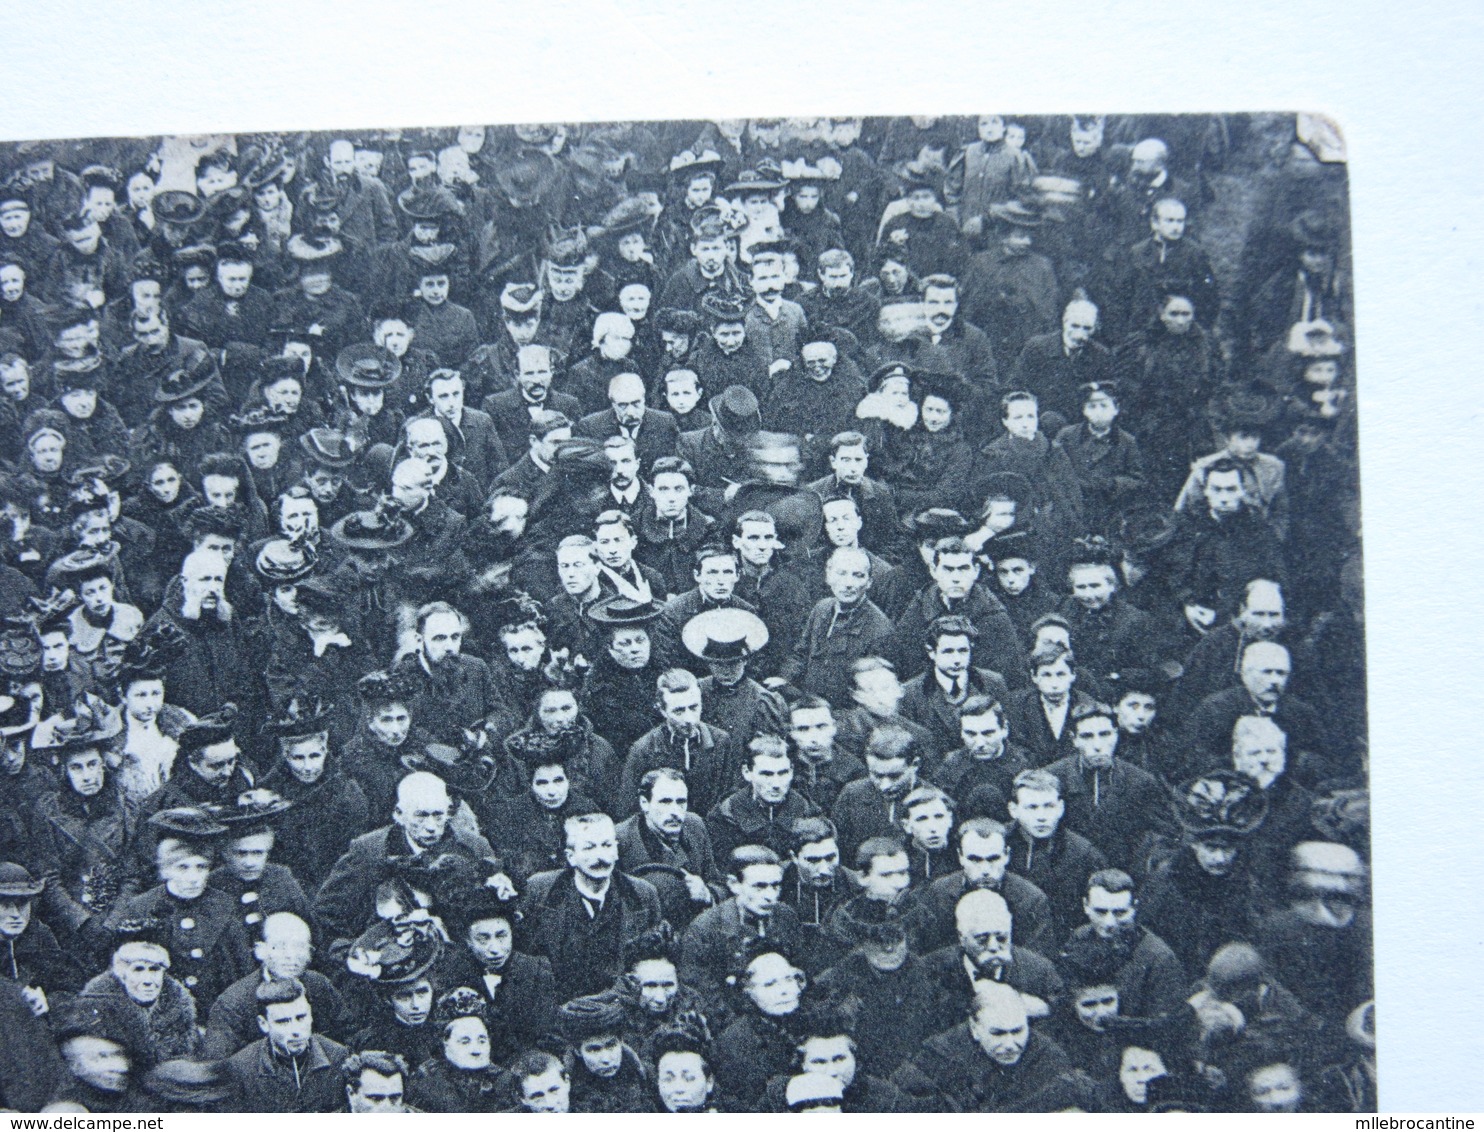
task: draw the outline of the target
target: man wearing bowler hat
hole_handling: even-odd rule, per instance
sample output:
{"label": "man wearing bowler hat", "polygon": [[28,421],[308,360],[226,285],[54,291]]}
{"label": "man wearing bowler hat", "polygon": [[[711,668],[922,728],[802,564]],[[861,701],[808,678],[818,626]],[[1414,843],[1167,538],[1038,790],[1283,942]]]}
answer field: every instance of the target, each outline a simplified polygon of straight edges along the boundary
{"label": "man wearing bowler hat", "polygon": [[677,442],[677,454],[688,462],[695,472],[694,502],[705,514],[718,515],[728,500],[728,489],[741,482],[742,471],[750,460],[750,441],[762,429],[758,398],[746,384],[730,384],[707,404],[713,421],[709,427],[681,434]]}

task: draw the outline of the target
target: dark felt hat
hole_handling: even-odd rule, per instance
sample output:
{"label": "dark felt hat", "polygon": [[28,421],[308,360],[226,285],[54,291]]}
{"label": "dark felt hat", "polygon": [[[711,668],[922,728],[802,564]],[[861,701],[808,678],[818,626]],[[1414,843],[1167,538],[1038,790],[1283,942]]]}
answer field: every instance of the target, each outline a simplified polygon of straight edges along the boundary
{"label": "dark felt hat", "polygon": [[649,232],[653,228],[657,215],[648,201],[641,197],[627,197],[617,203],[605,213],[598,226],[596,234],[607,238],[616,239],[630,232]]}
{"label": "dark felt hat", "polygon": [[0,897],[13,899],[33,897],[40,894],[45,888],[45,881],[34,877],[24,866],[13,862],[0,862]]}
{"label": "dark felt hat", "polygon": [[558,1010],[558,1023],[563,1036],[574,1045],[598,1037],[619,1035],[623,1027],[625,1015],[621,1002],[615,995],[607,993],[583,996],[564,1003]]}
{"label": "dark felt hat", "polygon": [[417,690],[414,684],[400,673],[381,670],[364,675],[357,682],[357,689],[363,702],[370,708],[398,702],[405,706],[417,696]]}
{"label": "dark felt hat", "polygon": [[957,415],[969,401],[973,392],[966,381],[954,374],[918,370],[912,376],[912,392],[917,395],[919,402],[928,395],[945,401]]}
{"label": "dark felt hat", "polygon": [[274,820],[295,806],[293,801],[282,797],[271,790],[260,788],[244,792],[238,796],[235,806],[230,808],[222,807],[212,815],[234,835],[240,835],[247,829],[270,826]]}
{"label": "dark felt hat", "polygon": [[1212,414],[1222,428],[1227,429],[1241,427],[1262,428],[1272,424],[1282,415],[1284,404],[1282,396],[1270,383],[1260,380],[1253,380],[1231,388],[1212,400]]}
{"label": "dark felt hat", "polygon": [[355,462],[359,449],[356,436],[337,429],[318,427],[301,434],[299,441],[301,448],[315,464],[325,468],[340,469],[348,467]]}
{"label": "dark felt hat", "polygon": [[225,1061],[200,1061],[184,1058],[174,1058],[159,1063],[146,1074],[143,1081],[144,1091],[161,1102],[173,1105],[202,1106],[215,1106],[235,1095],[236,1087]]}
{"label": "dark felt hat", "polygon": [[507,199],[520,208],[532,208],[540,204],[556,187],[561,173],[554,161],[547,155],[539,153],[527,153],[500,167],[495,174],[496,184]]}
{"label": "dark felt hat", "polygon": [[161,403],[177,402],[197,395],[209,385],[216,376],[216,368],[209,355],[204,351],[191,357],[183,367],[174,370],[162,377],[154,393],[154,401]]}
{"label": "dark felt hat", "polygon": [[498,764],[490,756],[477,752],[466,752],[447,744],[429,742],[400,756],[400,763],[408,772],[424,771],[434,774],[452,790],[464,795],[484,793],[498,777]]}
{"label": "dark felt hat", "polygon": [[742,170],[736,181],[726,186],[723,191],[727,193],[748,192],[772,192],[786,187],[788,183],[779,170],[776,174],[772,169],[755,168]]}
{"label": "dark felt hat", "polygon": [[402,362],[383,348],[372,343],[361,343],[344,347],[338,352],[335,362],[336,372],[340,379],[348,384],[371,389],[385,388],[398,380],[402,371]]}
{"label": "dark felt hat", "polygon": [[947,537],[961,537],[974,529],[969,520],[958,511],[946,508],[936,507],[924,510],[908,516],[903,521],[903,526],[919,544]]}
{"label": "dark felt hat", "polygon": [[396,200],[399,210],[413,221],[438,221],[457,214],[460,210],[459,202],[450,192],[438,185],[431,185],[425,181],[405,189],[398,193]]}
{"label": "dark felt hat", "polygon": [[309,577],[317,568],[317,555],[309,544],[285,538],[278,538],[265,541],[258,550],[253,565],[258,576],[273,585],[284,585],[296,583]]}
{"label": "dark felt hat", "polygon": [[1201,838],[1245,838],[1261,826],[1267,814],[1269,800],[1253,780],[1234,771],[1214,770],[1190,779],[1175,788],[1172,799],[1173,813],[1179,825],[1188,835]]}
{"label": "dark felt hat", "polygon": [[295,694],[266,720],[263,725],[266,732],[287,739],[308,737],[328,730],[332,706],[319,698],[303,694]]}
{"label": "dark felt hat", "polygon": [[[39,715],[35,702],[24,696],[0,695],[0,740],[33,731],[39,719]],[[5,671],[1,665],[0,671]]]}
{"label": "dark felt hat", "polygon": [[179,750],[182,755],[227,741],[234,736],[234,727],[238,714],[236,704],[229,702],[213,713],[200,716],[183,728],[178,737]]}
{"label": "dark felt hat", "polygon": [[106,453],[73,470],[67,477],[69,484],[79,486],[92,484],[96,480],[111,486],[127,477],[131,469],[129,461],[112,453]]}
{"label": "dark felt hat", "polygon": [[597,602],[589,610],[589,617],[596,623],[615,626],[647,624],[660,616],[663,611],[662,606],[653,600],[638,602],[619,596],[613,596]]}
{"label": "dark felt hat", "polygon": [[165,190],[155,194],[150,202],[150,210],[157,221],[178,225],[189,225],[203,218],[206,212],[206,205],[193,193],[181,190]]}
{"label": "dark felt hat", "polygon": [[1044,221],[1041,211],[1018,200],[991,203],[988,210],[989,217],[1008,227],[1015,228],[1030,228],[1039,227]]}
{"label": "dark felt hat", "polygon": [[717,292],[710,292],[701,299],[701,312],[714,323],[740,323],[745,320],[746,306],[741,299]]}
{"label": "dark felt hat", "polygon": [[392,504],[368,510],[352,512],[335,523],[330,530],[331,537],[340,545],[356,550],[390,550],[402,545],[412,538],[413,530],[406,518],[398,512]]}
{"label": "dark felt hat", "polygon": [[290,237],[285,246],[288,256],[298,263],[301,268],[327,266],[331,264],[344,252],[345,246],[342,237],[326,232],[298,233]]}
{"label": "dark felt hat", "polygon": [[163,833],[191,840],[206,840],[215,838],[227,832],[229,827],[220,820],[215,812],[203,806],[179,806],[158,811],[148,819],[148,824]]}
{"label": "dark felt hat", "polygon": [[710,399],[709,408],[714,418],[723,431],[734,434],[744,434],[758,431],[761,427],[760,407],[754,392],[745,385],[735,384],[728,386],[718,395]]}

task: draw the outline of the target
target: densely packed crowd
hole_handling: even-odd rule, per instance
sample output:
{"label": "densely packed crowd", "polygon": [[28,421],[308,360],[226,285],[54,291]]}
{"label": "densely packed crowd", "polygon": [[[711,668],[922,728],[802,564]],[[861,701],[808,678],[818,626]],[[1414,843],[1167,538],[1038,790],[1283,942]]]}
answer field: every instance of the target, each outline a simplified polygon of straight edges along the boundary
{"label": "densely packed crowd", "polygon": [[0,146],[0,944],[0,1103],[56,1111],[1268,1111],[1375,1108],[1363,647],[1344,167],[1301,118],[1012,118],[791,119],[32,143]]}

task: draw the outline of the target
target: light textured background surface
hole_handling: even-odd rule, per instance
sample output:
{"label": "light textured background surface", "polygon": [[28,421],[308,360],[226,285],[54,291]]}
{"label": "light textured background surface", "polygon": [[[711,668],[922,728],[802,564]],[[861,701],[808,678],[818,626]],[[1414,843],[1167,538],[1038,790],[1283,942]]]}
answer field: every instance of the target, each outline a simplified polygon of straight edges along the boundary
{"label": "light textured background surface", "polygon": [[919,0],[712,3],[468,3],[140,2],[12,4],[0,20],[0,136],[13,138],[488,122],[818,113],[931,113],[1315,109],[1343,123],[1351,156],[1371,684],[1382,1105],[1388,1110],[1484,1110],[1479,1048],[1484,1024],[1484,695],[1484,589],[1481,579],[1481,252],[1478,192],[1484,181],[1480,120],[1484,6],[1477,3],[1286,2],[1013,4]]}

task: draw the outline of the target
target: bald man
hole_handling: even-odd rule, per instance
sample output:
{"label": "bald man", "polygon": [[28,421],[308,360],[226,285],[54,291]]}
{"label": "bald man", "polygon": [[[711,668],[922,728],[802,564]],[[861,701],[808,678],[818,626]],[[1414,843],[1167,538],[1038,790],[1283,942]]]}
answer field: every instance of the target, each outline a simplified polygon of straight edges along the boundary
{"label": "bald man", "polygon": [[260,937],[253,943],[253,954],[260,966],[224,990],[212,1007],[207,1024],[205,1057],[224,1060],[262,1036],[256,1022],[257,1010],[255,991],[260,984],[275,979],[298,979],[304,986],[314,1014],[316,1032],[341,1041],[351,1023],[341,996],[324,974],[309,968],[313,958],[310,927],[301,917],[289,912],[277,912],[262,918]]}
{"label": "bald man", "polygon": [[[1036,396],[1041,413],[1056,412],[1062,419],[1062,424],[1075,424],[1080,420],[1081,406],[1079,387],[1088,382],[1109,380],[1114,376],[1110,350],[1094,337],[1100,325],[1097,305],[1082,299],[1073,299],[1062,311],[1060,329],[1028,338],[1014,367],[1006,389],[1028,391]],[[1054,436],[1056,429],[1046,428],[1043,421],[1043,430]]]}
{"label": "bald man", "polygon": [[431,488],[438,497],[456,512],[467,517],[478,514],[482,508],[485,491],[472,475],[450,459],[451,444],[448,431],[443,422],[431,416],[410,418],[403,425],[403,441],[399,447],[400,455],[419,457],[428,464],[432,472]]}
{"label": "bald man", "polygon": [[990,889],[976,889],[965,893],[953,909],[957,942],[929,953],[923,960],[925,969],[943,990],[941,1025],[947,1027],[962,1019],[979,989],[987,983],[1012,987],[1024,998],[1025,1008],[1033,1017],[1047,1017],[1064,992],[1063,983],[1051,961],[1036,952],[1013,944],[1014,918],[1003,896]]}
{"label": "bald man", "polygon": [[433,466],[421,457],[408,457],[397,464],[392,473],[391,494],[413,529],[413,537],[396,551],[406,595],[414,603],[428,600],[443,591],[442,587],[457,583],[467,576],[470,569],[460,544],[468,527],[466,517],[444,500],[440,489],[435,488]]}
{"label": "bald man", "polygon": [[250,659],[253,654],[242,625],[243,620],[226,597],[227,558],[216,550],[200,549],[185,555],[178,578],[169,585],[163,602],[142,631],[145,640],[167,622],[180,630],[186,642],[165,666],[164,676],[172,704],[199,716],[217,711],[225,702],[237,703],[242,724],[259,719],[264,691],[262,675]]}
{"label": "bald man", "polygon": [[514,889],[485,836],[451,821],[457,805],[443,780],[428,771],[416,771],[400,780],[390,824],[354,839],[315,896],[315,913],[329,938],[354,939],[376,917],[375,894],[378,885],[395,876],[404,876],[407,857],[433,859],[445,854],[464,858],[481,878],[503,896],[513,895]]}
{"label": "bald man", "polygon": [[929,1039],[915,1057],[897,1070],[891,1081],[915,1100],[918,1111],[953,1112],[1024,1112],[1053,1111],[1085,1104],[1065,1053],[1054,1041],[1031,1029],[1023,997],[1006,983],[981,983],[971,1003],[967,1020]]}
{"label": "bald man", "polygon": [[1230,766],[1235,725],[1244,715],[1270,717],[1287,737],[1287,772],[1294,781],[1311,789],[1328,776],[1349,769],[1334,750],[1319,712],[1312,705],[1286,692],[1294,670],[1288,648],[1274,641],[1259,640],[1248,643],[1242,651],[1239,670],[1240,684],[1206,696],[1190,713],[1185,734],[1186,748],[1196,771]]}
{"label": "bald man", "polygon": [[655,459],[676,454],[679,431],[672,414],[647,408],[644,381],[637,373],[625,372],[610,378],[607,392],[609,408],[582,417],[574,428],[574,435],[589,438],[601,442],[613,436],[626,436],[633,440],[643,476],[649,479]]}

